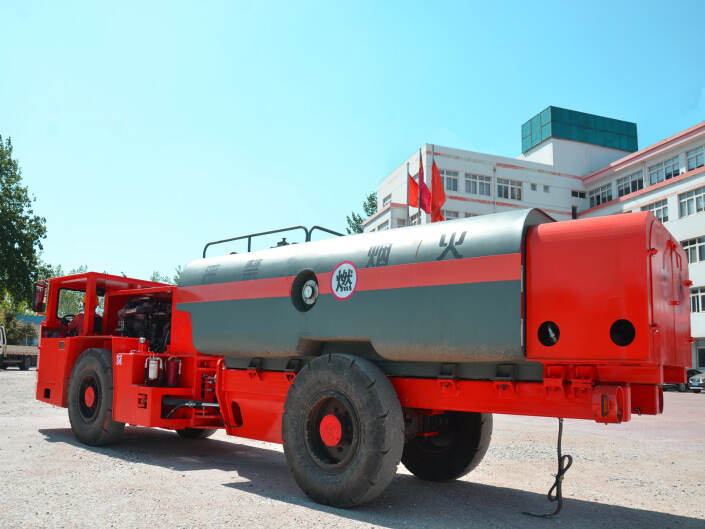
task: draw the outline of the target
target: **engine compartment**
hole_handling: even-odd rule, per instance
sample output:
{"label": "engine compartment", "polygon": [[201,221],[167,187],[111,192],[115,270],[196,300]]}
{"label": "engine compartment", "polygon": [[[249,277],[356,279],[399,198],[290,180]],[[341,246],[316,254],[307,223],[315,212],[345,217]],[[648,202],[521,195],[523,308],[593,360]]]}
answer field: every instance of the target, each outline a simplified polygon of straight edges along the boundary
{"label": "engine compartment", "polygon": [[128,299],[125,303],[124,307],[117,312],[118,324],[114,333],[124,337],[144,338],[149,341],[151,349],[158,354],[165,351],[170,342],[171,330],[171,301],[162,300],[148,296],[137,296]]}

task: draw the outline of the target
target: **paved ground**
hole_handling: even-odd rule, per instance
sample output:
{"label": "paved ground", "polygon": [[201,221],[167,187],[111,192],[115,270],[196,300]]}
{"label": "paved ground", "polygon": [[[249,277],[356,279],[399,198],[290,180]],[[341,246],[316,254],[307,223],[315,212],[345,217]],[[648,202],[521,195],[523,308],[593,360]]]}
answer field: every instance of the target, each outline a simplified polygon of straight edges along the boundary
{"label": "paved ground", "polygon": [[0,372],[0,528],[120,527],[176,528],[181,527],[382,527],[389,528],[452,527],[503,528],[508,527],[549,528],[556,527],[705,528],[705,395],[666,393],[664,415],[656,417],[636,417],[629,424],[605,426],[585,421],[565,421],[564,450],[576,459],[563,484],[566,501],[563,512],[554,520],[535,519],[520,514],[523,510],[542,511],[550,509],[545,497],[555,471],[556,420],[496,415],[492,445],[483,463],[465,479],[449,484],[429,484],[410,476],[402,466],[388,490],[377,501],[357,509],[343,510],[315,505],[303,495],[290,476],[280,446],[226,437],[222,432],[208,440],[186,441],[167,431],[128,427],[124,441],[108,448],[91,448],[76,443],[70,430],[66,410],[33,401],[35,373],[12,370]]}

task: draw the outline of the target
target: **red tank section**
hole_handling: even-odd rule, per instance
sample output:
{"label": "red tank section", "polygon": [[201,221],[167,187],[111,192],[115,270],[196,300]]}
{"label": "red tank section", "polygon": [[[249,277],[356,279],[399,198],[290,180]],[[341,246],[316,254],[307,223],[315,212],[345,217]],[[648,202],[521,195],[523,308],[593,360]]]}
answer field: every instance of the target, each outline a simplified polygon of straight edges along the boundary
{"label": "red tank section", "polygon": [[527,359],[550,364],[594,364],[602,381],[650,384],[684,381],[685,367],[690,363],[690,324],[687,300],[688,272],[686,256],[679,244],[652,214],[645,212],[539,225],[530,228],[526,243],[526,333]]}

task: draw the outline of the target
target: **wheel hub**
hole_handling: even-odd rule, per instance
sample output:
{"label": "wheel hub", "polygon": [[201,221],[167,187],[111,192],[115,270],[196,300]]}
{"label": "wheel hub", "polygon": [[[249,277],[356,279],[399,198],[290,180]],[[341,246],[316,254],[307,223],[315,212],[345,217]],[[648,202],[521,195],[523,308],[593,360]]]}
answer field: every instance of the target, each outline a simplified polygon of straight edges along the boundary
{"label": "wheel hub", "polygon": [[91,422],[97,417],[100,406],[101,396],[101,387],[98,379],[92,372],[83,377],[79,388],[78,397],[78,404],[79,412],[84,421]]}
{"label": "wheel hub", "polygon": [[93,407],[93,406],[95,402],[95,392],[92,386],[88,386],[85,391],[84,396],[84,401],[87,407],[89,408]]}
{"label": "wheel hub", "polygon": [[326,391],[319,395],[315,404],[310,411],[306,427],[306,442],[309,453],[317,464],[328,471],[340,472],[344,470],[354,458],[359,440],[359,422],[351,404],[345,396],[335,391]]}
{"label": "wheel hub", "polygon": [[329,447],[334,447],[338,445],[342,437],[342,426],[339,419],[334,414],[329,414],[324,416],[321,421],[319,430],[320,432],[321,438],[324,444]]}

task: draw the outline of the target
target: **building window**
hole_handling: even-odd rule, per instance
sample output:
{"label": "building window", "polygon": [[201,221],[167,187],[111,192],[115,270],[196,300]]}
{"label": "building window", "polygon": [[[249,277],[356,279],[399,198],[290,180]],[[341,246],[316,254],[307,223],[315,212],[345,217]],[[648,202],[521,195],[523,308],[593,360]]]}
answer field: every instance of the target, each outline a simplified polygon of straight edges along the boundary
{"label": "building window", "polygon": [[377,231],[380,231],[389,229],[389,222],[388,220],[382,223],[377,227]]}
{"label": "building window", "polygon": [[705,236],[700,236],[702,237],[681,241],[681,244],[688,257],[688,261],[690,264],[698,262],[705,261]]}
{"label": "building window", "polygon": [[584,198],[586,197],[586,193],[584,191],[580,191],[572,190],[571,193],[572,197],[581,198],[585,199]]}
{"label": "building window", "polygon": [[650,211],[662,222],[668,221],[668,212],[667,199],[661,200],[641,207],[641,211]]}
{"label": "building window", "polygon": [[497,181],[498,184],[497,189],[498,197],[501,198],[517,200],[522,200],[522,182],[506,179],[498,178]]}
{"label": "building window", "polygon": [[477,216],[477,214],[469,213],[470,212],[465,212],[464,215],[465,218],[476,216]]}
{"label": "building window", "polygon": [[468,173],[465,173],[465,192],[469,194],[474,194],[490,196],[491,192],[491,176],[476,175]]}
{"label": "building window", "polygon": [[530,186],[531,191],[536,191],[537,189],[537,184],[535,183],[531,183]]}
{"label": "building window", "polygon": [[391,203],[391,193],[383,198],[382,207],[384,207]]}
{"label": "building window", "polygon": [[459,218],[459,212],[457,211],[448,210],[442,209],[441,212],[445,218],[446,220],[455,219]]}
{"label": "building window", "polygon": [[643,179],[641,171],[633,174],[619,179],[617,181],[617,186],[618,198],[626,195],[637,191],[643,189]]}
{"label": "building window", "polygon": [[589,207],[594,207],[598,205],[603,204],[612,200],[612,191],[611,182],[596,189],[592,190],[588,192],[589,203]]}
{"label": "building window", "polygon": [[545,193],[549,193],[550,189],[550,186],[548,185],[543,185],[543,190]]}
{"label": "building window", "polygon": [[689,216],[705,210],[705,186],[678,195],[679,201],[679,205],[680,217]]}
{"label": "building window", "polygon": [[651,185],[667,180],[676,176],[679,174],[679,169],[678,156],[650,167],[649,168],[649,176]]}
{"label": "building window", "polygon": [[446,190],[451,191],[458,191],[458,171],[456,171],[441,169],[439,172],[441,176],[442,181]]}
{"label": "building window", "polygon": [[701,167],[705,164],[705,147],[700,147],[691,151],[687,151],[686,155],[687,159],[687,170],[689,171]]}
{"label": "building window", "polygon": [[403,227],[407,224],[406,223],[405,219],[397,219],[397,227]]}
{"label": "building window", "polygon": [[705,287],[701,287],[699,288],[695,288],[690,290],[691,312],[696,313],[705,312]]}

